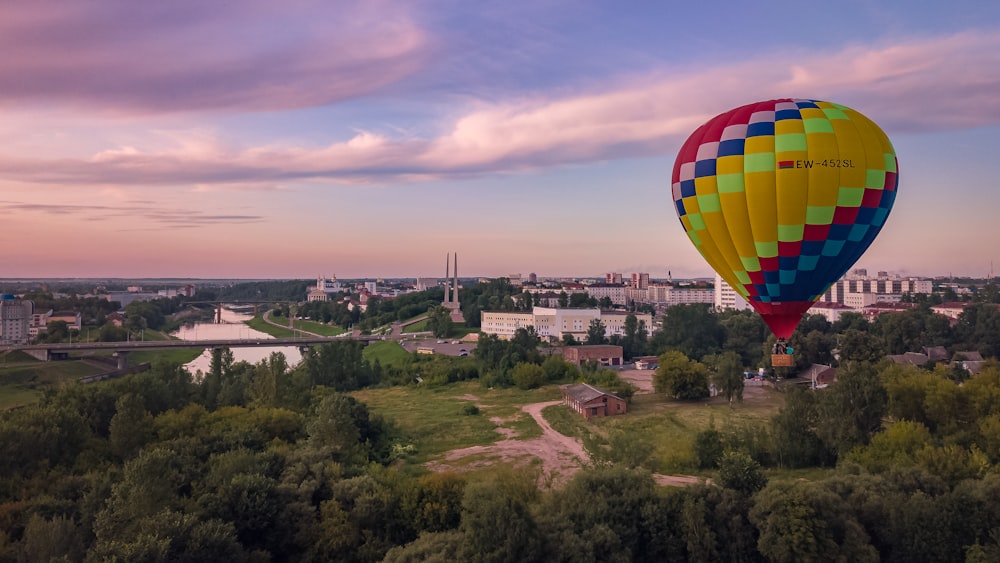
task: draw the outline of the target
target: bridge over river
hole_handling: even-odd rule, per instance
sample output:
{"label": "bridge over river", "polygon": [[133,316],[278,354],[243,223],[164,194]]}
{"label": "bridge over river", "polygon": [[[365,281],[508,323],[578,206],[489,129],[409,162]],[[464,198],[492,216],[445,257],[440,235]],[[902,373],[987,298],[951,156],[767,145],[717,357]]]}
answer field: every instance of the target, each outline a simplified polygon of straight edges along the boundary
{"label": "bridge over river", "polygon": [[343,335],[335,337],[309,336],[278,338],[265,338],[143,341],[111,342],[44,343],[0,346],[0,351],[6,352],[16,350],[22,351],[42,361],[48,361],[68,358],[70,352],[87,351],[112,351],[118,359],[119,369],[125,369],[127,365],[127,357],[130,352],[140,350],[157,350],[177,348],[227,348],[250,347],[273,347],[284,346],[307,347],[345,340],[366,341],[385,340],[386,336],[372,335]]}

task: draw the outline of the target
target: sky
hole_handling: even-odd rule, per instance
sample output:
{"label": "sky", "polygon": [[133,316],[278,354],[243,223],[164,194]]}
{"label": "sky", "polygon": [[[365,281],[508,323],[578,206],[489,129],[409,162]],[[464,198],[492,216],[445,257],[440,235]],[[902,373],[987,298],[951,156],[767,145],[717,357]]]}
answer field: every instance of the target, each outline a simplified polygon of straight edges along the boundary
{"label": "sky", "polygon": [[983,277],[1000,268],[1000,191],[995,170],[1000,142],[1000,3],[975,1],[703,2],[547,0],[421,0],[389,1],[277,0],[134,2],[103,0],[42,0],[0,3],[0,277],[338,278],[443,276],[447,252],[458,252],[460,275],[596,276],[608,272],[648,272],[655,278],[712,275],[679,224],[670,197],[670,174],[679,145],[699,124],[738,105],[782,96],[836,101],[862,112],[885,129],[898,152],[900,191],[884,229],[856,266],[906,275]]}

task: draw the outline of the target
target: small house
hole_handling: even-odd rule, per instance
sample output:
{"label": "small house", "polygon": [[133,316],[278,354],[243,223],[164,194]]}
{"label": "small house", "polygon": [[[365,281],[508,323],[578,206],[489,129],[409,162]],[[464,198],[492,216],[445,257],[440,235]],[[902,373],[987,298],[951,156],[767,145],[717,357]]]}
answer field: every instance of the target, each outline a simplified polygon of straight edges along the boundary
{"label": "small house", "polygon": [[563,391],[563,403],[582,415],[587,419],[599,417],[627,414],[627,405],[625,400],[610,392],[597,388],[585,383],[566,386]]}

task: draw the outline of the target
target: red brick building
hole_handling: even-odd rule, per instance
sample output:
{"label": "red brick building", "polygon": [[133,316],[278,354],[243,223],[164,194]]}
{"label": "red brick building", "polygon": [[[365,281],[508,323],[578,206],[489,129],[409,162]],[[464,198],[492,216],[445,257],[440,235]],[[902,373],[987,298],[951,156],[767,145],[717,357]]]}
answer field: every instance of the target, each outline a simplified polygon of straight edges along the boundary
{"label": "red brick building", "polygon": [[622,346],[612,345],[584,345],[580,346],[568,346],[563,348],[563,359],[568,362],[578,365],[590,361],[596,362],[604,366],[619,366],[623,364],[623,350]]}
{"label": "red brick building", "polygon": [[588,419],[598,417],[619,415],[627,413],[627,403],[619,396],[584,383],[564,387],[563,400],[565,404]]}

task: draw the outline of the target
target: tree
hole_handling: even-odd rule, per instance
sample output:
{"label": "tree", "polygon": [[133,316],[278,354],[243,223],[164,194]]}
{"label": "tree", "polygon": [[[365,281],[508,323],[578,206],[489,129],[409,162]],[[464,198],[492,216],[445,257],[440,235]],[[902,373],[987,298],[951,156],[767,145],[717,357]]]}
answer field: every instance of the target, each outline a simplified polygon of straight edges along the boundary
{"label": "tree", "polygon": [[586,337],[586,344],[592,345],[607,344],[606,328],[602,321],[598,318],[594,318],[589,324]]}
{"label": "tree", "polygon": [[562,341],[565,346],[576,346],[580,344],[575,338],[572,333],[567,332],[562,335]]}
{"label": "tree", "polygon": [[723,350],[738,353],[743,366],[762,366],[763,352],[763,345],[767,340],[770,332],[767,326],[759,315],[752,311],[725,311],[719,314],[719,321],[725,332]]}
{"label": "tree", "polygon": [[45,342],[50,343],[58,343],[66,341],[70,335],[67,321],[57,320],[48,323],[45,333]]}
{"label": "tree", "polygon": [[621,340],[621,344],[623,348],[623,355],[626,360],[632,359],[633,357],[641,355],[645,352],[646,338],[646,329],[644,321],[640,322],[634,314],[628,314],[625,319],[623,326],[623,336]]}
{"label": "tree", "polygon": [[128,340],[128,333],[126,329],[108,321],[102,325],[98,332],[97,341],[104,342],[119,342]]}
{"label": "tree", "polygon": [[462,548],[461,560],[491,562],[513,561],[528,562],[542,560],[542,539],[528,506],[522,499],[510,495],[505,491],[495,486],[477,483],[468,485],[465,490],[460,528],[465,538]]}
{"label": "tree", "polygon": [[448,336],[451,330],[452,323],[449,309],[443,306],[439,306],[428,311],[427,327],[435,337],[444,338]]}
{"label": "tree", "polygon": [[856,328],[847,328],[838,338],[839,362],[858,361],[876,362],[885,356],[885,351],[878,340],[871,337],[869,333]]}
{"label": "tree", "polygon": [[143,397],[127,392],[116,400],[116,413],[110,421],[110,433],[109,440],[114,451],[121,459],[127,459],[133,456],[149,439],[152,433],[153,420],[150,414],[146,409]]}
{"label": "tree", "polygon": [[817,434],[817,428],[820,424],[817,394],[797,387],[792,387],[787,392],[785,404],[773,418],[771,428],[779,465],[791,468],[798,468],[819,465],[831,462],[831,454]]}
{"label": "tree", "polygon": [[871,364],[854,362],[841,367],[838,371],[837,381],[820,394],[819,411],[821,422],[817,428],[817,435],[832,449],[841,454],[845,453],[855,446],[867,444],[875,433],[881,429],[883,416],[887,413],[887,393],[880,381],[879,374]]}
{"label": "tree", "polygon": [[598,302],[598,306],[602,309],[611,309],[615,306],[609,296],[603,296]]}
{"label": "tree", "polygon": [[682,353],[677,351],[670,351],[659,357],[659,366],[654,377],[654,387],[656,392],[664,393],[677,399],[690,400],[704,398],[709,396],[707,368],[699,362],[690,359]]}
{"label": "tree", "polygon": [[794,481],[773,482],[754,497],[756,501],[748,517],[760,531],[758,549],[769,561],[790,563],[807,562],[842,561],[878,562],[878,553],[871,544],[868,535],[841,498],[813,483]]}
{"label": "tree", "polygon": [[565,291],[560,291],[558,298],[558,305],[560,308],[564,308],[568,306],[569,301],[569,297]]}
{"label": "tree", "polygon": [[533,363],[526,363],[522,362],[517,364],[513,369],[511,373],[511,377],[513,381],[519,388],[527,390],[539,387],[545,382],[546,378],[545,372],[541,366]]}
{"label": "tree", "polygon": [[745,381],[744,370],[740,362],[740,357],[734,352],[725,352],[718,356],[713,375],[713,381],[722,394],[727,400],[732,408],[735,401],[742,403],[743,399],[743,393]]}
{"label": "tree", "polygon": [[719,484],[723,487],[736,490],[745,495],[749,496],[764,488],[767,483],[767,479],[761,471],[760,465],[746,453],[730,450],[723,453],[718,461],[719,473]]}
{"label": "tree", "polygon": [[662,330],[656,333],[650,341],[650,352],[657,355],[669,350],[676,350],[691,358],[700,359],[707,355],[716,353],[721,350],[726,333],[717,316],[712,312],[710,304],[689,304],[669,307],[664,315]]}

